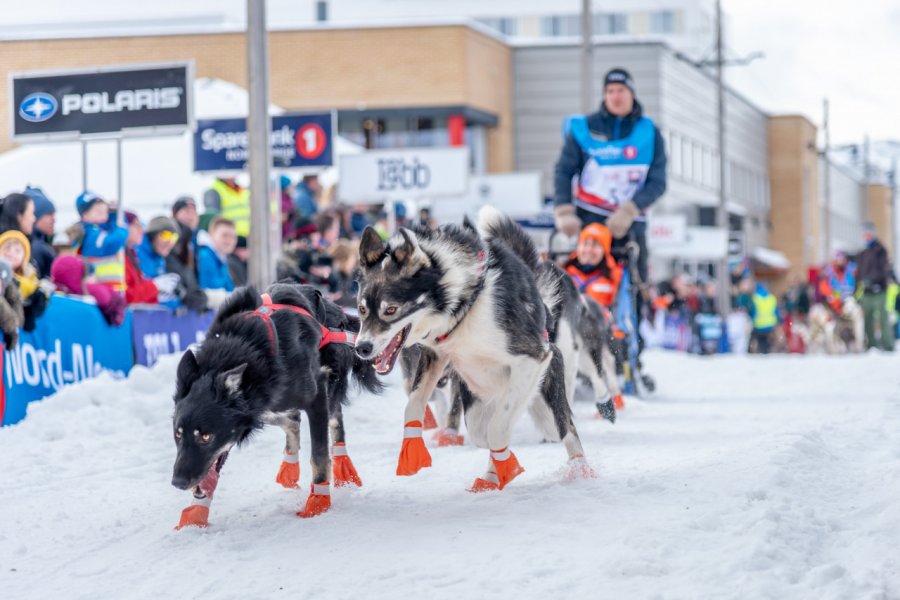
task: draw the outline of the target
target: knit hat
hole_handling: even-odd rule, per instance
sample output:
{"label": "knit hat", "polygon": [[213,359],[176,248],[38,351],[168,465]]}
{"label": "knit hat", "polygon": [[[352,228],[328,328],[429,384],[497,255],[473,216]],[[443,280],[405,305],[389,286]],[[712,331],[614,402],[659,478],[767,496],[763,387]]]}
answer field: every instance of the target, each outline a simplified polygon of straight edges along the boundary
{"label": "knit hat", "polygon": [[865,222],[862,227],[863,232],[865,233],[876,234],[877,231],[875,225],[871,222]]}
{"label": "knit hat", "polygon": [[139,217],[135,212],[126,210],[123,214],[124,214],[124,219],[126,224],[129,225],[133,224],[135,222],[139,221]]}
{"label": "knit hat", "polygon": [[293,184],[293,183],[289,177],[285,175],[281,175],[279,179],[280,187],[282,190]]}
{"label": "knit hat", "polygon": [[164,216],[159,216],[152,219],[147,226],[145,230],[148,235],[156,234],[162,231],[169,231],[173,233],[178,233],[178,229],[175,223],[171,218]]}
{"label": "knit hat", "polygon": [[635,89],[632,77],[624,68],[616,67],[607,72],[604,79],[604,90],[607,85],[614,83],[625,85],[634,95],[635,93]]}
{"label": "knit hat", "polygon": [[93,204],[97,202],[106,202],[103,198],[89,191],[84,191],[76,200],[76,206],[79,216],[83,215],[86,211],[90,209]]}
{"label": "knit hat", "polygon": [[182,195],[177,198],[174,203],[172,209],[172,213],[174,217],[177,213],[181,210],[188,206],[192,206],[196,209],[196,201],[190,196],[186,195]]}
{"label": "knit hat", "polygon": [[16,230],[8,230],[0,235],[0,249],[5,244],[11,240],[16,240],[24,247],[24,258],[23,265],[27,265],[30,261],[31,255],[31,245],[26,235],[22,231]]}
{"label": "knit hat", "polygon": [[32,199],[34,206],[35,218],[39,219],[48,214],[52,214],[56,212],[54,204],[44,193],[40,188],[35,188],[27,185],[23,193]]}
{"label": "knit hat", "polygon": [[612,235],[608,228],[604,225],[597,223],[592,223],[585,227],[581,232],[579,236],[579,243],[588,238],[594,239],[601,245],[604,251],[604,259],[610,269],[613,269],[616,265],[611,253]]}
{"label": "knit hat", "polygon": [[10,264],[4,259],[0,258],[0,287],[5,289],[12,284],[13,278],[13,270]]}

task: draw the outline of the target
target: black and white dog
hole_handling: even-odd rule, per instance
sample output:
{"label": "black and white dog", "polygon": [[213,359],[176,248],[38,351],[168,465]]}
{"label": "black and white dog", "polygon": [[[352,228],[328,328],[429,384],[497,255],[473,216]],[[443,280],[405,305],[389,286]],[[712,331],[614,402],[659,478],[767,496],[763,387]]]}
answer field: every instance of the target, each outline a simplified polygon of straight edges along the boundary
{"label": "black and white dog", "polygon": [[359,308],[361,327],[356,349],[361,358],[374,359],[377,372],[389,373],[404,346],[421,345],[418,364],[408,390],[409,398],[405,413],[404,440],[397,473],[408,476],[431,463],[422,438],[422,423],[426,403],[449,363],[469,391],[465,415],[468,433],[477,446],[492,450],[486,475],[476,479],[471,491],[502,489],[523,470],[509,447],[512,424],[527,407],[547,438],[564,442],[574,471],[589,476],[593,474],[584,457],[567,398],[565,366],[559,348],[549,340],[560,298],[551,278],[544,275],[533,241],[512,221],[491,207],[482,208],[478,234],[449,224],[431,232],[402,229],[385,244],[371,227],[364,232],[360,248]]}
{"label": "black and white dog", "polygon": [[284,456],[276,481],[286,487],[298,487],[301,412],[307,412],[311,439],[312,489],[305,508],[298,516],[314,516],[330,508],[330,477],[332,470],[328,444],[331,431],[335,484],[361,483],[346,452],[341,405],[347,400],[350,374],[358,385],[369,392],[379,392],[382,388],[371,364],[354,353],[352,345],[360,324],[309,286],[275,283],[261,296],[252,288],[239,288],[220,309],[200,349],[186,352],[178,365],[173,424],[177,453],[171,482],[176,488],[193,490],[194,503],[183,511],[179,528],[187,525],[206,526],[209,508],[222,466],[230,450],[248,439],[254,432],[269,424],[283,427],[286,437]]}

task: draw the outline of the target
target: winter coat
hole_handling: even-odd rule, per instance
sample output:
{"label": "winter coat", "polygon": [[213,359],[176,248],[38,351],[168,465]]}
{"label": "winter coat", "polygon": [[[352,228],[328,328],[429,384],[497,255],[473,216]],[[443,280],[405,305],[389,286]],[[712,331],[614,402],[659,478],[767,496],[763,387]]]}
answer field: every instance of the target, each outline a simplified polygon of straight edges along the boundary
{"label": "winter coat", "polygon": [[15,284],[4,285],[0,299],[0,329],[3,335],[3,347],[7,350],[11,350],[15,348],[18,342],[18,330],[23,327],[25,320],[23,302],[18,288]]}
{"label": "winter coat", "polygon": [[886,250],[878,240],[873,240],[859,255],[857,261],[857,280],[865,293],[879,294],[886,290],[891,271],[891,267]]}
{"label": "winter coat", "polygon": [[[595,266],[586,267],[580,264],[573,253],[565,267],[565,271],[572,279],[581,293],[587,294],[593,300],[602,306],[609,307],[614,303],[622,275],[622,269],[614,263],[602,262]],[[613,265],[610,269],[609,264]]]}
{"label": "winter coat", "polygon": [[151,279],[166,273],[166,258],[163,257],[156,253],[148,236],[145,235],[143,240],[135,249],[135,254],[141,271],[144,276]]}
{"label": "winter coat", "polygon": [[98,282],[109,286],[116,291],[123,292],[125,288],[124,259],[124,250],[129,230],[116,224],[116,211],[110,211],[108,222],[101,224],[93,224],[82,222],[84,235],[77,249],[79,255],[83,256],[86,262],[93,265]]}
{"label": "winter coat", "polygon": [[53,249],[52,245],[52,241],[49,237],[35,229],[30,239],[32,256],[32,261],[37,268],[39,279],[50,278],[50,271],[53,261],[56,257],[56,253]]}
{"label": "winter coat", "polygon": [[158,304],[158,290],[152,279],[146,278],[141,271],[137,256],[133,248],[127,248],[125,252],[126,282],[126,302],[129,304]]}
{"label": "winter coat", "polygon": [[[590,157],[579,144],[571,132],[566,139],[560,156],[555,167],[555,205],[572,204],[572,178],[580,175]],[[665,144],[658,128],[654,126],[655,130],[654,155],[644,185],[634,196],[633,201],[642,210],[647,209],[659,199],[666,190],[666,163]],[[618,140],[629,136],[636,123],[644,116],[641,104],[635,99],[633,111],[625,117],[617,117],[609,113],[603,103],[600,110],[587,116],[588,127],[592,134],[602,139]],[[578,208],[578,215],[585,222],[595,222],[597,217]]]}
{"label": "winter coat", "polygon": [[234,283],[229,272],[227,260],[219,255],[217,251],[210,246],[201,246],[198,251],[198,280],[199,284],[202,289],[223,289],[229,292],[235,289]]}
{"label": "winter coat", "polygon": [[118,326],[124,322],[126,311],[126,305],[125,298],[104,285],[95,283],[86,283],[84,275],[85,264],[78,256],[60,256],[54,262],[51,268],[51,275],[59,290],[72,294],[81,295],[90,294],[96,301],[98,307],[109,325]]}

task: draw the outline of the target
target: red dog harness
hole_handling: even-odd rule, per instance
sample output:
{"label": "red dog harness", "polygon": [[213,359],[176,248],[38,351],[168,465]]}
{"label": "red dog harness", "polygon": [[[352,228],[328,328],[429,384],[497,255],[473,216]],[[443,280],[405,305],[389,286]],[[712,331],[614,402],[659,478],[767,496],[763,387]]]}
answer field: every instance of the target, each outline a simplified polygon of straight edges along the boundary
{"label": "red dog harness", "polygon": [[303,308],[297,306],[285,304],[274,304],[270,295],[261,293],[263,304],[253,312],[247,313],[244,317],[260,317],[266,324],[270,341],[274,354],[278,355],[278,342],[275,325],[271,318],[274,313],[285,309],[300,314],[313,320],[321,329],[322,336],[319,345],[320,350],[325,346],[332,343],[339,343],[354,346],[356,342],[356,335],[342,330],[332,330],[318,322],[316,318]]}

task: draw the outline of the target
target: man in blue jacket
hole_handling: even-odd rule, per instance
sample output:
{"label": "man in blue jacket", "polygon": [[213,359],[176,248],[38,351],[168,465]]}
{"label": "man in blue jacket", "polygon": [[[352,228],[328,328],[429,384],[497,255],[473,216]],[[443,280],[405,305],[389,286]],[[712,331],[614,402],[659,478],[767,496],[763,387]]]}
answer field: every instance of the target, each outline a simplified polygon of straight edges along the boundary
{"label": "man in blue jacket", "polygon": [[198,279],[200,287],[205,290],[211,307],[217,308],[235,288],[228,266],[228,256],[234,252],[238,239],[235,224],[230,220],[220,217],[216,217],[210,222],[208,236],[204,236],[199,240],[198,259]]}
{"label": "man in blue jacket", "polygon": [[[650,119],[643,116],[642,106],[635,98],[635,87],[630,74],[622,68],[614,68],[605,75],[603,101],[598,112],[571,120],[563,149],[555,168],[555,227],[569,237],[578,233],[582,227],[592,223],[606,224],[613,236],[613,254],[626,245],[629,230],[641,248],[637,268],[642,281],[647,282],[646,212],[666,190],[666,158],[664,141],[658,129]],[[642,301],[639,294],[637,311],[640,315]]]}
{"label": "man in blue jacket", "polygon": [[641,274],[646,281],[646,210],[659,199],[666,189],[666,158],[664,141],[657,128],[649,118],[643,116],[642,105],[635,99],[633,80],[627,71],[616,67],[605,75],[604,97],[599,112],[573,119],[561,154],[555,168],[555,212],[557,229],[570,236],[575,235],[583,226],[595,222],[605,224],[614,236],[613,248],[624,246],[630,229],[641,246]]}

